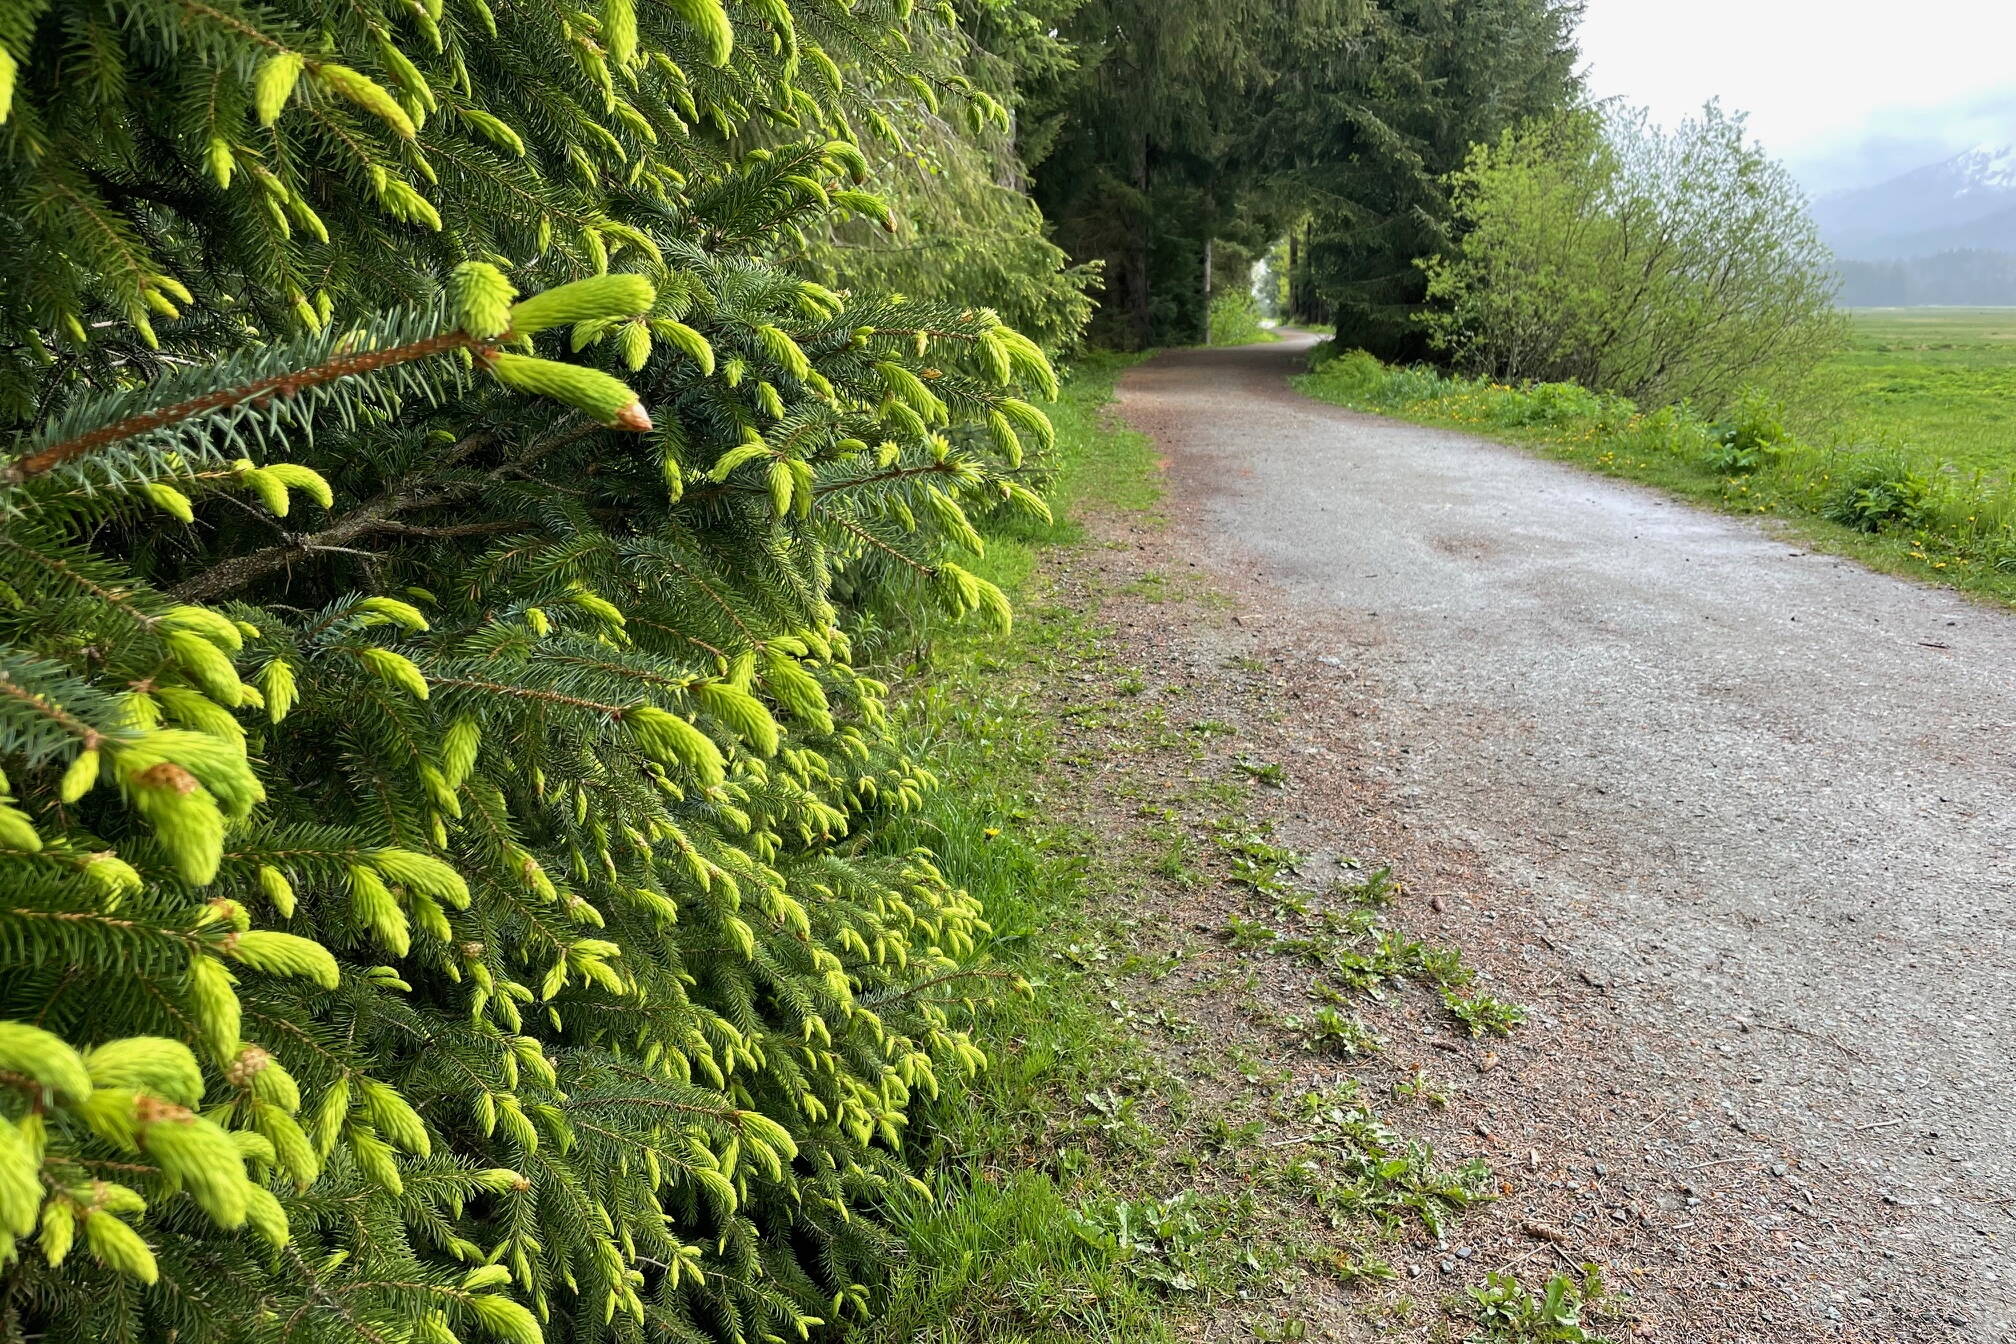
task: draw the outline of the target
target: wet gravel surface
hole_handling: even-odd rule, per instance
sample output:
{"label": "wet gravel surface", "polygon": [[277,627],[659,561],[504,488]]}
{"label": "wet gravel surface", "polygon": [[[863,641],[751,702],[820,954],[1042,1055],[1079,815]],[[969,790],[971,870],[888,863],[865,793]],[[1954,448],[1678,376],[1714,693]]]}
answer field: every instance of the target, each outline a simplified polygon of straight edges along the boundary
{"label": "wet gravel surface", "polygon": [[1433,908],[1479,957],[1526,981],[1551,1036],[1490,1082],[1520,1145],[1557,1172],[1555,1196],[1632,1180],[1631,1253],[1662,1265],[1662,1339],[2016,1341],[2016,938],[2016,617],[1790,545],[1767,529],[1462,435],[1367,417],[1300,398],[1287,384],[1309,342],[1294,336],[1276,345],[1166,354],[1124,381],[1119,412],[1165,454],[1174,528],[1133,542],[1148,564],[1198,566],[1240,603],[1233,622],[1187,632],[1158,610],[1136,625],[1137,654],[1211,667],[1219,645],[1250,645],[1280,681],[1283,750],[1299,752],[1309,830],[1378,838],[1452,891]]}

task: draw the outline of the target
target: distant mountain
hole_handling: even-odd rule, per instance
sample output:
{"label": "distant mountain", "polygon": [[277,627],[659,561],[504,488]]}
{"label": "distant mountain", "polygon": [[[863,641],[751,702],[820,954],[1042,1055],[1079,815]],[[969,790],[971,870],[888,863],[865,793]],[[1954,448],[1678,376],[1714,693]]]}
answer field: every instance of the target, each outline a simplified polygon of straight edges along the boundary
{"label": "distant mountain", "polygon": [[1896,261],[1958,250],[2016,252],[2016,147],[1981,146],[1871,187],[1831,194],[1816,201],[1812,210],[1823,237],[1841,259],[1856,261]]}

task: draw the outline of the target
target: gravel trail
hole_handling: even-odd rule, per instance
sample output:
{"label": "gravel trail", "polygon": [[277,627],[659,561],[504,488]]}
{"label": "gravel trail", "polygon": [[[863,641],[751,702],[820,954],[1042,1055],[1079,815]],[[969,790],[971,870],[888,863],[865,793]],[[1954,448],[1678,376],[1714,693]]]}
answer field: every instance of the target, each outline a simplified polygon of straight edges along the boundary
{"label": "gravel trail", "polygon": [[[1391,769],[1385,788],[1417,836],[1477,853],[1494,888],[1528,898],[1529,919],[1626,1024],[1615,1049],[1573,1066],[1629,1085],[1632,1115],[1589,1118],[1589,1136],[1645,1131],[1672,1114],[1765,1186],[1831,1214],[1774,1238],[1785,1259],[1755,1266],[1766,1287],[1779,1277],[1796,1315],[1856,1336],[2008,1342],[2016,1329],[2016,616],[1809,551],[1756,525],[1460,434],[1365,416],[1302,398],[1288,385],[1311,341],[1298,334],[1273,345],[1164,354],[1122,383],[1120,415],[1157,439],[1190,560],[1276,599],[1273,615],[1380,687],[1373,732]],[[1670,1235],[1712,1240],[1718,1231],[1695,1223]],[[1676,1190],[1704,1178],[1676,1168]]]}

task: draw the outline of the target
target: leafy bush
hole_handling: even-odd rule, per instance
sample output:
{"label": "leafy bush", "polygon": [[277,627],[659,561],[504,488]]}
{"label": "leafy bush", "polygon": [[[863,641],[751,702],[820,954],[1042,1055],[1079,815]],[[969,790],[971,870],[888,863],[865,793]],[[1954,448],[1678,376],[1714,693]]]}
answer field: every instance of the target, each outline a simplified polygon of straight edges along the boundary
{"label": "leafy bush", "polygon": [[1717,473],[1727,476],[1749,475],[1779,460],[1794,446],[1794,439],[1783,423],[1783,407],[1754,391],[1744,393],[1730,418],[1711,427],[1715,440],[1715,447],[1704,456],[1704,464]]}
{"label": "leafy bush", "polygon": [[1494,419],[1498,423],[1513,427],[1538,426],[1557,428],[1580,422],[1595,420],[1604,413],[1604,400],[1580,385],[1559,382],[1537,384],[1523,390],[1515,391],[1497,401]]}
{"label": "leafy bush", "polygon": [[1748,139],[1745,121],[1711,104],[1670,132],[1653,125],[1645,113],[1586,110],[1522,128],[1477,148],[1454,180],[1457,244],[1426,265],[1431,312],[1422,319],[1434,341],[1462,370],[1511,382],[1567,382],[1649,403],[1687,401],[1713,414],[1734,403],[1743,387],[1790,388],[1846,338],[1845,320],[1834,309],[1834,269],[1792,177]]}
{"label": "leafy bush", "polygon": [[1210,311],[1210,344],[1214,346],[1245,345],[1272,339],[1272,334],[1262,325],[1259,304],[1250,291],[1243,290],[1222,294],[1213,299]]}
{"label": "leafy bush", "polygon": [[1845,476],[1826,500],[1821,511],[1829,520],[1871,533],[1899,527],[1913,527],[1925,522],[1931,508],[1933,492],[1931,482],[1897,459],[1886,457],[1861,463]]}
{"label": "leafy bush", "polygon": [[1314,347],[1310,356],[1310,367],[1313,373],[1320,374],[1326,387],[1333,389],[1338,397],[1356,402],[1380,400],[1379,393],[1385,386],[1394,370],[1365,350],[1342,347],[1336,340],[1327,340]]}
{"label": "leafy bush", "polygon": [[986,926],[976,902],[889,829],[934,782],[886,728],[883,684],[858,666],[842,591],[1006,621],[1006,601],[957,562],[979,546],[967,510],[1011,503],[1035,514],[1054,377],[1041,351],[977,305],[835,294],[777,264],[801,234],[882,212],[847,128],[880,116],[844,88],[839,61],[956,89],[955,71],[904,63],[940,12],[866,3],[839,23],[824,4],[504,6],[274,0],[255,8],[147,2],[115,25],[84,0],[55,0],[0,28],[13,87],[0,162],[0,891],[0,1253],[10,1331],[57,1344],[149,1339],[309,1344],[783,1339],[868,1313],[892,1250],[883,1216],[918,1099],[983,1061],[952,1003],[921,991],[969,967]]}

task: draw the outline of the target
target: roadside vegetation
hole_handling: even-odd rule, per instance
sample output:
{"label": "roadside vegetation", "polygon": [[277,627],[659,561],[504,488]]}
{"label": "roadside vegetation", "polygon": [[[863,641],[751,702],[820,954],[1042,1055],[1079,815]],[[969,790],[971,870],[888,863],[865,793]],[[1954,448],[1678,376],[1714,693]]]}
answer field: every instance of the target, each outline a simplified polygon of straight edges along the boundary
{"label": "roadside vegetation", "polygon": [[1641,111],[1583,110],[1520,127],[1476,149],[1450,181],[1455,240],[1425,264],[1428,305],[1419,318],[1434,348],[1453,370],[1513,383],[1570,383],[1649,406],[1683,403],[1710,418],[1721,418],[1750,388],[1776,392],[1798,385],[1845,337],[1828,256],[1791,175],[1748,139],[1744,121],[1713,104],[1668,130]]}
{"label": "roadside vegetation", "polygon": [[1248,289],[1233,293],[1221,294],[1212,301],[1210,312],[1210,346],[1232,346],[1275,340],[1274,332],[1263,324],[1263,314],[1259,303]]}
{"label": "roadside vegetation", "polygon": [[1101,918],[1090,902],[1103,880],[1092,868],[1093,837],[1047,816],[1048,765],[1060,748],[1057,722],[1043,705],[1042,671],[1094,635],[1082,619],[1046,602],[1033,579],[1043,549],[1075,540],[1074,505],[1093,494],[1118,507],[1146,507],[1154,498],[1147,442],[1101,423],[1117,377],[1133,360],[1094,357],[1075,369],[1054,412],[1060,469],[1053,520],[989,518],[987,556],[975,567],[1016,599],[1022,615],[1009,638],[972,638],[939,623],[917,633],[905,662],[887,670],[908,683],[897,717],[944,786],[885,844],[931,849],[945,874],[984,903],[990,927],[972,983],[949,983],[937,992],[977,1008],[982,1038],[999,1043],[992,1068],[972,1079],[952,1080],[931,1107],[912,1155],[929,1191],[905,1202],[902,1225],[909,1251],[884,1308],[865,1338],[903,1344],[925,1333],[944,1342],[1073,1339],[1153,1342],[1171,1339],[1169,1305],[1135,1259],[1138,1249],[1100,1233],[1095,1211],[1125,1197],[1109,1134],[1077,1132],[1084,1097],[1142,1085],[1175,1098],[1179,1085],[1134,1043],[1095,986],[1063,956]]}

